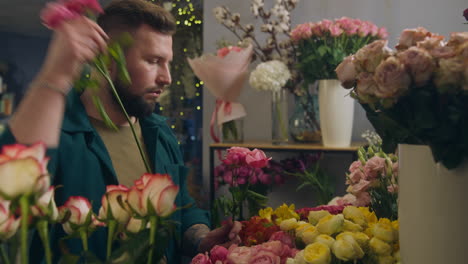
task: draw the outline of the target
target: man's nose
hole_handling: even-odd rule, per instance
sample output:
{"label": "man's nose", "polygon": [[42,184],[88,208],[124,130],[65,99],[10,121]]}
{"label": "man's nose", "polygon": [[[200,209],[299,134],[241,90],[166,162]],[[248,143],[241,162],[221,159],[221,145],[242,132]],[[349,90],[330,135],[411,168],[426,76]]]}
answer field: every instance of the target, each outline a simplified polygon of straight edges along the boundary
{"label": "man's nose", "polygon": [[158,72],[158,75],[156,81],[159,84],[167,85],[171,84],[172,81],[169,66],[166,66]]}

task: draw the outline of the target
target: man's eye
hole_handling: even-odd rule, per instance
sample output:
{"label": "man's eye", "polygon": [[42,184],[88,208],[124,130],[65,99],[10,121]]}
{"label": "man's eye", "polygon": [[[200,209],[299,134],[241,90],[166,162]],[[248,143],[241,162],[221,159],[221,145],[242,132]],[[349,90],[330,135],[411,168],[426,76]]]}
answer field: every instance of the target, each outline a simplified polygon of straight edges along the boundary
{"label": "man's eye", "polygon": [[152,64],[158,64],[159,63],[159,59],[151,59],[147,61],[149,62],[147,63]]}

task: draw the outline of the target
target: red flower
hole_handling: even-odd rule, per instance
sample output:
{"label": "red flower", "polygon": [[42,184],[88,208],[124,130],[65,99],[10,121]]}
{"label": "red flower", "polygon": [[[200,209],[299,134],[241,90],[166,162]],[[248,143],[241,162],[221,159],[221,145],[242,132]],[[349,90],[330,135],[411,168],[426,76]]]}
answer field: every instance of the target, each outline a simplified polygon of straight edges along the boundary
{"label": "red flower", "polygon": [[50,29],[54,29],[60,26],[61,23],[65,21],[70,20],[83,15],[88,11],[99,13],[104,13],[99,3],[95,0],[71,0],[63,3],[63,1],[59,2],[48,3],[42,11],[40,16],[43,24]]}
{"label": "red flower", "polygon": [[468,8],[464,10],[463,15],[468,22]]}

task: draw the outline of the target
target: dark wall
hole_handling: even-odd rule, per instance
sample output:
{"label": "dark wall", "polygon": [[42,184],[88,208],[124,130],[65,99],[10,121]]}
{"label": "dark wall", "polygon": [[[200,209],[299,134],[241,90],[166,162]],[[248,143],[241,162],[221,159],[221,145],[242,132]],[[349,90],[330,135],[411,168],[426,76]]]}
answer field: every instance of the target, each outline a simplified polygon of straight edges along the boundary
{"label": "dark wall", "polygon": [[29,83],[30,83],[38,71],[46,54],[49,37],[35,37],[23,35],[15,33],[5,32],[0,32],[0,62],[8,63],[8,72],[5,77],[5,81],[8,85],[8,91],[15,92],[15,101],[18,101],[22,96]]}

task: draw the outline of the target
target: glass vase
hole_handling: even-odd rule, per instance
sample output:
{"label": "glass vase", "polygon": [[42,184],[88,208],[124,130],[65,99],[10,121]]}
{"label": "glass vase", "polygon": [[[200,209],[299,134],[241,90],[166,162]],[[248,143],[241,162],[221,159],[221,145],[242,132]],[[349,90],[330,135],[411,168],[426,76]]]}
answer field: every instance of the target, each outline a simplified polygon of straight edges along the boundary
{"label": "glass vase", "polygon": [[272,105],[271,103],[272,109],[272,144],[283,144],[287,143],[289,139],[288,124],[288,113],[287,96],[287,92],[284,88],[279,91],[273,91],[272,94]]}
{"label": "glass vase", "polygon": [[295,98],[295,106],[294,112],[289,121],[289,128],[291,136],[293,140],[299,143],[313,143],[320,142],[322,138],[321,134],[319,117],[318,100],[318,96],[316,92],[308,92],[300,96],[296,95]]}
{"label": "glass vase", "polygon": [[221,141],[224,143],[242,143],[244,138],[243,131],[243,118],[238,118],[240,119],[236,119],[223,123],[221,126]]}

